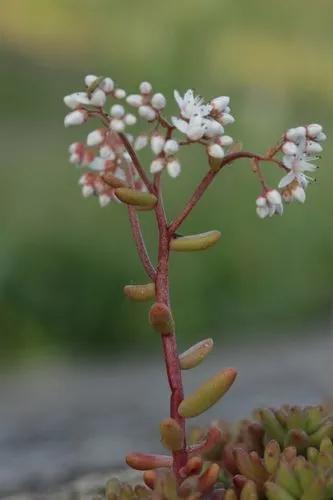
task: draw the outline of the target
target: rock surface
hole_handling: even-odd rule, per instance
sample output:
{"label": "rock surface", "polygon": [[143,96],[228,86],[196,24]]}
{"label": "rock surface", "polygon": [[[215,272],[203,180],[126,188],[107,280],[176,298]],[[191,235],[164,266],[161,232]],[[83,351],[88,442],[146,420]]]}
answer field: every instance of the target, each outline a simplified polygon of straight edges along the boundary
{"label": "rock surface", "polygon": [[[160,451],[158,428],[159,421],[168,414],[167,387],[163,370],[157,355],[152,359],[141,360],[127,359],[107,362],[74,364],[49,362],[33,368],[22,368],[18,371],[2,373],[0,380],[0,498],[15,500],[72,500],[89,498],[106,479],[122,468],[124,455],[131,450]],[[291,401],[295,404],[315,404],[332,396],[332,365],[333,343],[329,334],[303,339],[299,336],[279,344],[271,342],[264,345],[218,346],[205,362],[194,370],[184,374],[186,392],[191,390],[222,367],[233,366],[239,371],[239,377],[230,393],[203,417],[206,422],[212,417],[237,418],[248,416],[253,408],[260,405],[277,405]]]}

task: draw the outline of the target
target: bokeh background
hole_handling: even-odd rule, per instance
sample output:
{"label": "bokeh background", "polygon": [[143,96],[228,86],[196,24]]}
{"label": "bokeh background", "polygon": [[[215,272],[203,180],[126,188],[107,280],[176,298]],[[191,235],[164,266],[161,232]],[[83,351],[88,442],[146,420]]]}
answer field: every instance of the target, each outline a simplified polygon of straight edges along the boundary
{"label": "bokeh background", "polygon": [[[92,73],[110,76],[131,93],[146,79],[169,98],[170,114],[174,109],[172,90],[192,88],[206,98],[230,94],[235,122],[227,131],[247,149],[262,152],[274,143],[287,128],[311,122],[323,123],[328,137],[316,182],[309,187],[306,204],[287,207],[284,216],[262,221],[255,215],[255,201],[259,187],[245,160],[222,174],[181,230],[186,233],[218,229],[224,234],[220,244],[206,252],[172,256],[172,298],[181,349],[211,334],[222,345],[223,363],[243,366],[243,383],[225,414],[233,416],[270,396],[270,403],[290,396],[307,403],[310,388],[319,392],[311,370],[322,376],[322,358],[315,349],[328,353],[321,334],[330,330],[333,295],[332,166],[333,106],[333,4],[331,0],[293,0],[274,2],[258,0],[140,0],[0,0],[0,357],[1,369],[11,367],[10,375],[1,373],[0,384],[2,404],[0,434],[4,468],[0,472],[0,496],[21,473],[28,485],[31,478],[57,480],[74,471],[104,466],[127,450],[135,436],[145,442],[152,440],[152,418],[166,402],[166,388],[157,353],[160,344],[147,325],[147,306],[127,302],[122,293],[123,285],[145,280],[133,245],[124,208],[115,204],[101,209],[95,199],[83,200],[77,183],[80,173],[68,161],[67,148],[71,142],[83,139],[89,128],[63,129],[63,95],[82,88],[84,75]],[[175,217],[207,168],[203,155],[190,147],[183,158],[183,173],[177,180],[165,179],[168,217]],[[142,214],[144,232],[155,256],[155,227],[150,214]],[[150,389],[155,396],[144,402],[140,394],[148,389],[147,379],[157,381]],[[274,186],[280,175],[267,165],[268,176]],[[153,364],[144,363],[138,352],[152,354]],[[206,369],[221,366],[219,353]],[[132,423],[138,412],[144,432]],[[248,350],[248,345],[260,342],[267,347]],[[27,363],[33,371],[43,359],[43,368],[27,373]],[[293,349],[287,343],[292,333],[296,340]],[[134,355],[125,364],[120,355]],[[310,341],[306,357],[301,348]],[[75,361],[81,368],[70,371]],[[88,356],[99,362],[87,363]],[[105,365],[113,372],[103,372]]]}
{"label": "bokeh background", "polygon": [[[84,75],[90,73],[109,75],[132,93],[144,78],[172,99],[172,89],[195,88],[202,96],[230,95],[236,123],[227,130],[248,149],[263,151],[274,142],[287,127],[310,122],[322,122],[330,137],[332,128],[333,45],[333,8],[331,0],[277,2],[217,0],[170,0],[166,2],[90,0],[2,0],[0,22],[1,49],[0,136],[1,163],[0,178],[0,270],[1,354],[5,359],[38,355],[42,352],[82,354],[155,347],[146,323],[146,308],[127,303],[123,296],[122,285],[143,279],[131,240],[125,210],[115,205],[101,210],[95,200],[82,200],[77,184],[79,173],[67,162],[67,147],[72,140],[82,139],[86,131],[80,128],[63,130],[63,95],[81,88]],[[183,228],[185,232],[216,228],[224,232],[221,244],[206,254],[178,255],[172,261],[172,295],[179,332],[186,341],[199,338],[208,331],[220,332],[222,338],[237,334],[245,336],[297,330],[303,334],[317,323],[328,323],[331,314],[333,285],[332,272],[333,237],[332,232],[332,145],[328,140],[318,174],[318,183],[311,186],[305,206],[290,206],[283,217],[263,222],[255,216],[254,201],[259,189],[244,161],[218,179],[203,202]],[[174,181],[167,180],[168,213],[172,216],[177,213],[206,168],[202,157],[191,151],[181,177]],[[149,241],[154,241],[152,220],[146,220],[145,229]],[[272,183],[279,178],[271,172]]]}

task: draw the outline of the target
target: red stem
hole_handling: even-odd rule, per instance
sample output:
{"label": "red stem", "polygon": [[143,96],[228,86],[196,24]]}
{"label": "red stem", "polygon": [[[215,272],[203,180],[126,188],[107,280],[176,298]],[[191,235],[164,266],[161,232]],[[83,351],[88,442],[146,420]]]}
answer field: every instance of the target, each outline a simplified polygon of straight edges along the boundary
{"label": "red stem", "polygon": [[135,207],[128,205],[128,209],[129,219],[138,254],[145,270],[149,277],[154,281],[156,277],[156,271],[149,257],[141,230],[140,224],[137,213]]}
{"label": "red stem", "polygon": [[[158,177],[156,180],[156,184],[158,191],[158,203],[155,210],[159,232],[158,263],[156,281],[156,301],[164,304],[170,309],[169,284],[169,246],[170,238],[168,233],[168,229]],[[171,392],[170,403],[170,414],[171,418],[175,419],[183,430],[185,437],[185,419],[179,415],[178,408],[184,397],[182,379],[177,347],[175,332],[171,331],[167,334],[162,335],[163,350],[168,380]],[[179,451],[173,452],[173,466],[176,477],[180,478],[179,473],[180,469],[185,466],[187,460],[186,441],[184,438],[183,448]]]}

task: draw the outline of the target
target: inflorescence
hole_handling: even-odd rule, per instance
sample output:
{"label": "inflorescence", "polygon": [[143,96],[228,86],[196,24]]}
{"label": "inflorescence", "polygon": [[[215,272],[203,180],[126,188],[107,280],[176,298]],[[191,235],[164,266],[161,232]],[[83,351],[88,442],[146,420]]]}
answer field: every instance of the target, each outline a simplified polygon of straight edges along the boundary
{"label": "inflorescence", "polygon": [[[154,175],[165,170],[173,179],[181,173],[181,165],[179,154],[182,147],[195,143],[202,145],[206,151],[210,168],[217,168],[233,152],[234,142],[231,136],[225,134],[225,127],[235,122],[230,107],[230,98],[226,96],[219,96],[205,103],[203,98],[194,94],[192,90],[187,90],[183,96],[175,89],[174,96],[179,109],[179,116],[172,116],[170,123],[163,115],[167,102],[163,93],[153,91],[152,85],[148,82],[141,83],[137,94],[127,95],[123,89],[117,87],[111,78],[98,77],[94,75],[87,75],[84,80],[86,90],[67,95],[63,101],[72,111],[65,116],[65,126],[80,125],[93,117],[99,118],[103,125],[89,133],[85,142],[75,142],[69,146],[70,162],[80,167],[87,167],[88,171],[79,179],[83,196],[97,195],[102,206],[106,206],[111,200],[120,201],[115,194],[114,187],[105,181],[105,175],[110,174],[122,184],[134,183],[135,188],[140,191],[147,191],[147,186],[138,173],[133,160],[133,152],[137,153],[149,145],[153,156],[150,165],[150,173]],[[283,203],[289,203],[295,200],[304,204],[308,184],[313,180],[307,173],[315,171],[317,167],[313,162],[318,159],[322,149],[321,143],[327,138],[320,124],[311,124],[290,129],[285,133],[277,145],[269,150],[266,156],[252,155],[252,170],[257,174],[261,187],[261,192],[256,201],[256,211],[260,218],[283,213]],[[273,162],[286,173],[275,190],[267,184],[261,168],[261,162]],[[150,130],[134,134],[127,131],[136,124],[138,117],[149,123]],[[124,101],[134,110],[135,114],[128,112],[120,101]],[[107,99],[114,101],[107,104]]]}

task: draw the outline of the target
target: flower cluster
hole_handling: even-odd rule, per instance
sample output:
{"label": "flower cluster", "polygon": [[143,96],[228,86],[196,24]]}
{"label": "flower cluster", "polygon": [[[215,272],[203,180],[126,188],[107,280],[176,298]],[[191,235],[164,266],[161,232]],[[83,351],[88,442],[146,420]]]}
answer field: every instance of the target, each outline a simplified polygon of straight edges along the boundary
{"label": "flower cluster", "polygon": [[230,98],[226,96],[222,96],[212,99],[209,104],[205,104],[202,98],[194,95],[193,90],[188,90],[182,98],[178,91],[173,92],[180,111],[180,117],[172,117],[172,123],[179,131],[186,135],[189,141],[197,141],[203,139],[210,157],[221,159],[224,157],[224,147],[230,146],[234,140],[229,136],[224,135],[224,126],[232,123],[235,121],[230,112],[231,111],[229,106]]}
{"label": "flower cluster", "polygon": [[[257,213],[260,218],[270,217],[275,214],[283,215],[283,201],[287,203],[294,201],[304,203],[306,198],[305,191],[309,184],[314,179],[306,174],[309,172],[314,172],[318,167],[312,162],[321,158],[318,156],[323,150],[321,143],[326,140],[326,136],[321,125],[317,124],[311,124],[306,126],[301,126],[289,129],[283,136],[281,143],[275,152],[275,154],[281,151],[283,155],[280,165],[287,173],[280,181],[278,185],[279,190],[269,190],[264,185],[264,192],[256,199],[256,209]],[[273,156],[271,159],[278,162]]]}
{"label": "flower cluster", "polygon": [[[170,121],[162,114],[166,105],[166,98],[162,93],[154,91],[150,82],[144,81],[140,84],[138,94],[128,94],[122,89],[117,87],[111,78],[88,75],[84,78],[85,90],[65,96],[64,101],[71,111],[65,117],[64,126],[81,125],[90,118],[98,118],[103,124],[89,133],[85,143],[75,143],[70,146],[70,162],[90,170],[79,179],[84,196],[97,195],[103,207],[113,199],[117,200],[113,188],[105,181],[106,175],[110,173],[127,187],[135,187],[142,191],[148,190],[150,179],[138,171],[138,152],[149,145],[152,156],[149,171],[154,176],[159,175],[165,170],[173,179],[181,173],[181,163],[179,157],[182,147],[197,143],[205,148],[210,166],[217,171],[225,160],[226,151],[233,143],[233,138],[225,133],[225,127],[235,121],[230,108],[230,98],[226,96],[216,97],[206,102],[190,89],[182,95],[175,89],[174,97],[179,109],[178,116],[172,116]],[[321,125],[312,124],[289,129],[276,147],[269,151],[265,157],[249,153],[244,156],[252,158],[254,165],[253,171],[257,174],[263,190],[256,201],[256,211],[260,219],[283,213],[283,203],[295,201],[304,203],[306,196],[305,191],[312,178],[307,174],[316,170],[317,166],[313,163],[322,151],[322,143],[326,138]],[[262,161],[270,162],[284,170],[285,174],[276,190],[268,186],[261,171]],[[127,132],[128,127],[136,125],[138,117],[148,122],[148,129],[135,136]],[[108,99],[119,101],[126,99],[125,106],[117,102],[106,103]],[[135,113],[126,112],[126,104],[134,108]],[[175,136],[176,131],[184,137]],[[281,153],[282,159],[276,156]]]}

